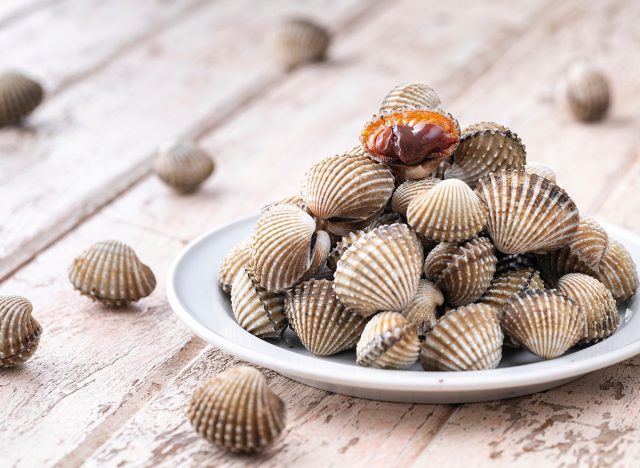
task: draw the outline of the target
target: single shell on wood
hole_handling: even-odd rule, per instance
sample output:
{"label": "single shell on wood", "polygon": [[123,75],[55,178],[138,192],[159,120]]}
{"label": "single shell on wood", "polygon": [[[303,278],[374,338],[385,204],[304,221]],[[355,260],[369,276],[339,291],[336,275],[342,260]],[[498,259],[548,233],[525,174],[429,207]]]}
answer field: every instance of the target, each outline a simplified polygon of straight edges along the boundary
{"label": "single shell on wood", "polygon": [[547,179],[520,171],[501,171],[490,174],[479,181],[477,191],[488,209],[488,220],[486,228],[497,249],[501,252],[509,254],[530,252],[543,253],[558,249],[569,244],[578,229],[579,215],[577,207],[565,191]]}
{"label": "single shell on wood", "polygon": [[452,154],[458,144],[460,133],[457,121],[450,115],[436,109],[410,108],[405,109],[383,112],[367,123],[361,135],[361,140],[366,152],[374,159],[389,165],[396,175],[402,179],[417,179],[426,177],[437,167],[440,162]]}
{"label": "single shell on wood", "polygon": [[286,313],[290,326],[296,333],[307,350],[316,355],[324,356],[331,355],[355,346],[368,320],[344,306],[337,298],[333,290],[333,281],[321,280],[310,280],[297,286],[287,294]]}
{"label": "single shell on wood", "polygon": [[335,271],[337,267],[338,262],[345,251],[359,239],[365,235],[366,235],[368,231],[361,230],[357,230],[349,233],[341,238],[336,245],[331,251],[327,259],[327,265],[331,270]]}
{"label": "single shell on wood", "polygon": [[154,163],[154,169],[159,178],[168,185],[180,192],[187,193],[196,190],[212,173],[214,169],[214,164],[212,158],[203,150],[192,143],[186,142],[181,142],[172,146],[160,154]]}
{"label": "single shell on wood", "polygon": [[577,231],[572,240],[569,246],[571,253],[576,256],[581,260],[590,268],[596,271],[598,270],[601,260],[604,255],[608,245],[608,234],[594,219],[582,215]]}
{"label": "single shell on wood", "polygon": [[304,176],[301,189],[301,196],[313,215],[329,222],[328,229],[337,234],[344,234],[346,224],[348,227],[347,231],[357,229],[365,226],[381,213],[391,196],[395,187],[393,175],[385,166],[376,163],[367,157],[349,156],[342,156],[326,158],[312,167]]}
{"label": "single shell on wood", "polygon": [[462,243],[441,243],[429,253],[425,262],[424,269],[427,279],[435,282],[442,290],[448,303],[455,306],[465,305],[475,301],[481,297],[489,285],[494,275],[497,261],[494,248],[488,238],[475,238]]}
{"label": "single shell on wood", "polygon": [[310,20],[301,18],[292,18],[283,22],[278,32],[276,42],[277,55],[282,64],[289,69],[305,63],[324,60],[330,43],[331,37],[329,33],[325,28]]}
{"label": "single shell on wood", "polygon": [[444,296],[438,287],[433,282],[426,280],[420,280],[417,292],[412,300],[409,304],[402,312],[409,322],[415,325],[419,336],[425,336],[433,327],[437,320],[437,308],[444,303]]}
{"label": "single shell on wood", "polygon": [[475,187],[479,179],[491,172],[495,172],[502,169],[524,169],[526,161],[526,152],[525,147],[518,136],[506,127],[492,122],[481,122],[470,125],[463,130],[459,145],[454,153],[452,166],[445,171],[445,179],[453,178],[462,180],[472,187]]}
{"label": "single shell on wood", "polygon": [[598,277],[597,271],[589,267],[574,254],[573,254],[568,246],[545,254],[536,255],[536,262],[540,269],[541,275],[546,285],[555,289],[561,276],[571,273],[583,273],[594,277]]}
{"label": "single shell on wood", "polygon": [[439,106],[441,102],[435,90],[426,84],[416,83],[397,85],[384,97],[378,113],[384,113],[409,107],[428,108],[435,108]]}
{"label": "single shell on wood", "polygon": [[354,309],[362,315],[367,316],[381,310],[402,311],[413,298],[417,290],[422,268],[423,251],[422,246],[415,233],[404,224],[394,224],[390,226],[382,226],[368,233],[359,239],[345,251],[338,262],[335,274],[335,290],[340,301],[347,306]]}
{"label": "single shell on wood", "polygon": [[577,304],[566,296],[554,290],[528,289],[513,296],[503,309],[502,324],[505,331],[516,343],[544,359],[552,359],[560,356],[577,343],[584,336],[585,324],[584,315]]}
{"label": "single shell on wood", "polygon": [[547,179],[554,183],[556,183],[557,178],[554,170],[550,167],[544,164],[538,162],[530,161],[525,166],[525,172],[531,174],[535,174],[539,176]]}
{"label": "single shell on wood", "polygon": [[74,260],[69,270],[69,278],[74,287],[83,294],[110,306],[124,306],[151,294],[156,285],[156,279],[151,269],[140,261],[132,248],[122,242],[114,240],[107,240],[96,243]]}
{"label": "single shell on wood", "polygon": [[580,121],[587,122],[591,122],[600,120],[604,118],[608,110],[610,103],[610,89],[608,79],[601,71],[582,63],[578,63],[569,68],[566,85],[566,99],[570,110],[575,118]]}
{"label": "single shell on wood", "polygon": [[587,275],[576,273],[572,273],[562,276],[558,283],[558,290],[563,294],[574,300],[581,310],[585,317],[585,333],[581,341],[591,343],[599,341],[613,334],[618,328],[620,321],[615,301],[609,290],[598,280]]}
{"label": "single shell on wood", "polygon": [[268,291],[257,282],[251,270],[244,268],[236,275],[231,288],[231,299],[232,309],[235,317],[241,327],[256,336],[263,338],[280,338],[287,325],[284,308],[285,302],[285,295]]}
{"label": "single shell on wood", "polygon": [[11,367],[23,364],[34,354],[38,346],[42,332],[42,327],[32,316],[33,306],[27,299],[19,296],[0,296],[0,367]]}
{"label": "single shell on wood", "polygon": [[44,91],[41,85],[32,79],[20,73],[14,72],[5,72],[0,74],[0,127],[18,123],[25,117],[29,115],[42,101],[44,97]]}
{"label": "single shell on wood", "polygon": [[248,241],[244,241],[231,249],[220,266],[218,272],[218,280],[224,292],[230,294],[231,290],[231,286],[236,276],[242,269],[251,267],[251,243]]}
{"label": "single shell on wood", "polygon": [[252,259],[255,278],[264,288],[274,292],[283,291],[293,286],[304,279],[305,275],[309,277],[323,265],[330,251],[331,242],[328,234],[324,231],[316,231],[316,222],[311,216],[296,206],[283,204],[275,206],[267,210],[258,220],[253,238],[252,249]]}
{"label": "single shell on wood", "polygon": [[625,247],[619,242],[613,239],[609,239],[609,244],[607,250],[600,263],[598,273],[596,277],[610,290],[615,300],[619,303],[621,303],[632,297],[638,288],[638,277],[635,263],[631,255]]}
{"label": "single shell on wood", "polygon": [[496,309],[486,304],[471,304],[450,311],[439,320],[421,345],[420,356],[420,362],[424,370],[459,371],[494,369],[498,366],[502,356],[503,335]]}
{"label": "single shell on wood", "polygon": [[281,433],[285,425],[285,403],[270,390],[265,378],[257,369],[246,366],[238,366],[227,370],[208,380],[195,391],[191,399],[188,412],[188,417],[195,431],[209,442],[219,447],[235,452],[257,452],[273,442]]}
{"label": "single shell on wood", "polygon": [[391,206],[392,210],[401,215],[406,216],[408,207],[411,201],[419,194],[429,190],[438,184],[440,180],[432,177],[428,177],[423,179],[411,180],[406,181],[396,188],[391,199]]}
{"label": "single shell on wood", "polygon": [[386,369],[406,369],[415,363],[418,357],[420,344],[415,326],[406,319],[400,312],[382,312],[375,315],[367,324],[357,344],[356,353],[358,365]]}
{"label": "single shell on wood", "polygon": [[503,307],[515,294],[528,289],[544,289],[544,284],[538,272],[531,267],[508,270],[494,277],[489,286],[478,302],[494,306],[497,310],[502,311]]}
{"label": "single shell on wood", "polygon": [[537,268],[536,258],[534,254],[508,254],[504,255],[499,255],[496,267],[496,275],[498,275],[511,270],[527,268]]}

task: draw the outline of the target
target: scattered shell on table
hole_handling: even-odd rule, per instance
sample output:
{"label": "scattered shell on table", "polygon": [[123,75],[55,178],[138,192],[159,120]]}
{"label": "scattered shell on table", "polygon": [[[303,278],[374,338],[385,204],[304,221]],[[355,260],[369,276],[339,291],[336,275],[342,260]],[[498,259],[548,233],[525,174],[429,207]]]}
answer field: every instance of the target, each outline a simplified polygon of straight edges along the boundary
{"label": "scattered shell on table", "polygon": [[251,243],[247,240],[236,245],[231,249],[221,264],[218,271],[218,280],[224,292],[230,295],[231,287],[236,275],[243,269],[251,267]]}
{"label": "scattered shell on table", "polygon": [[618,303],[622,303],[633,296],[638,288],[638,277],[635,263],[631,255],[623,244],[610,238],[607,250],[600,263],[598,273],[596,277],[610,290],[614,298]]}
{"label": "scattered shell on table", "polygon": [[329,32],[323,27],[311,20],[300,18],[291,18],[284,21],[281,25],[276,38],[276,47],[278,58],[285,67],[290,68],[306,63],[325,60],[331,39]]}
{"label": "scattered shell on table", "polygon": [[324,231],[316,231],[316,222],[311,216],[296,206],[283,204],[275,206],[263,213],[256,225],[252,245],[252,259],[255,278],[264,288],[274,292],[283,291],[293,286],[307,277],[311,277],[325,262],[331,247],[331,241],[328,234]]}
{"label": "scattered shell on table", "polygon": [[530,174],[534,174],[547,179],[554,183],[557,183],[557,177],[555,171],[550,167],[544,164],[538,162],[530,161],[525,165],[524,171]]}
{"label": "scattered shell on table", "polygon": [[313,354],[323,356],[332,355],[355,346],[368,320],[344,306],[337,298],[333,290],[333,281],[321,280],[311,280],[298,285],[288,293],[286,303],[286,314],[291,328],[295,331],[304,347]]}
{"label": "scattered shell on table", "polygon": [[435,108],[439,106],[441,102],[435,90],[426,84],[417,83],[399,85],[395,87],[385,96],[379,110],[379,114],[409,107],[430,108]]}
{"label": "scattered shell on table", "polygon": [[560,356],[576,344],[584,336],[585,324],[584,315],[577,304],[566,296],[554,290],[528,289],[513,296],[503,309],[502,324],[505,332],[516,343],[524,347],[531,352],[545,359],[552,359]]}
{"label": "scattered shell on table", "polygon": [[89,248],[74,260],[69,270],[69,278],[74,287],[83,294],[110,306],[124,306],[151,294],[156,285],[156,279],[151,269],[140,261],[132,248],[118,240],[108,240],[98,242]]}
{"label": "scattered shell on table", "polygon": [[495,308],[486,304],[471,304],[450,311],[439,320],[423,342],[420,351],[420,363],[425,370],[453,371],[462,371],[494,369],[498,366],[502,356],[503,334]]}
{"label": "scattered shell on table", "polygon": [[434,281],[443,292],[448,303],[454,306],[466,305],[475,301],[481,297],[489,286],[494,275],[497,261],[494,248],[488,238],[475,238],[462,243],[441,243],[429,253],[425,261],[424,269],[427,279]]}
{"label": "scattered shell on table", "polygon": [[419,336],[424,336],[432,329],[437,320],[437,308],[444,304],[444,297],[441,291],[433,282],[426,280],[420,280],[417,292],[409,304],[402,312],[409,322],[415,325]]}
{"label": "scattered shell on table", "polygon": [[508,270],[494,277],[489,286],[478,302],[491,305],[501,312],[504,306],[515,294],[528,289],[544,289],[544,284],[538,271],[529,267],[516,269]]}
{"label": "scattered shell on table", "polygon": [[540,269],[542,278],[548,287],[556,288],[558,281],[563,275],[571,273],[583,273],[595,277],[599,276],[597,272],[588,266],[575,255],[571,251],[569,247],[562,248],[545,254],[536,255],[536,262]]}
{"label": "scattered shell on table", "polygon": [[29,115],[42,101],[44,97],[44,91],[41,85],[32,79],[18,72],[5,72],[0,74],[0,127],[18,123],[25,117]]}
{"label": "scattered shell on table", "polygon": [[287,325],[284,308],[285,302],[285,294],[268,291],[257,282],[251,270],[244,268],[236,275],[231,288],[231,303],[234,316],[241,327],[256,336],[263,338],[280,338]]}
{"label": "scattered shell on table", "polygon": [[246,366],[238,366],[227,370],[208,380],[195,391],[191,399],[188,412],[188,417],[195,431],[212,444],[234,452],[257,452],[273,442],[281,433],[285,425],[285,403],[270,390],[265,378],[257,369]]}
{"label": "scattered shell on table", "polygon": [[533,254],[508,254],[504,255],[499,255],[496,267],[496,276],[510,270],[526,268],[537,268],[536,256]]}
{"label": "scattered shell on table", "polygon": [[479,179],[491,172],[495,172],[501,169],[524,169],[526,161],[526,149],[518,136],[506,127],[492,122],[481,122],[470,125],[463,130],[459,145],[453,155],[453,165],[445,171],[445,179],[453,178],[462,180],[472,187],[475,187]]}
{"label": "scattered shell on table", "polygon": [[609,81],[603,72],[588,65],[583,63],[578,63],[571,66],[568,72],[566,86],[566,99],[570,110],[575,118],[580,121],[587,122],[591,122],[600,120],[604,118],[609,108],[611,96]]}
{"label": "scattered shell on table", "polygon": [[33,306],[27,299],[19,296],[0,296],[0,367],[11,367],[23,364],[34,354],[38,346],[42,332],[42,327],[32,316]]}
{"label": "scattered shell on table", "polygon": [[530,252],[543,253],[558,249],[569,244],[577,231],[579,222],[578,208],[565,191],[547,179],[533,174],[528,174],[523,171],[501,171],[490,174],[479,181],[477,191],[488,209],[488,220],[486,228],[497,249],[501,252],[509,254]]}
{"label": "scattered shell on table", "polygon": [[576,256],[581,260],[590,268],[597,271],[608,246],[608,233],[596,221],[589,217],[582,216],[577,231],[572,240],[569,246],[571,253]]}
{"label": "scattered shell on table", "polygon": [[207,152],[190,142],[180,142],[169,147],[166,151],[162,151],[154,163],[154,169],[159,178],[165,183],[180,192],[187,193],[195,190],[214,172],[214,164],[212,159]]}
{"label": "scattered shell on table", "polygon": [[474,237],[483,229],[487,219],[487,209],[473,190],[461,180],[453,179],[441,181],[429,190],[418,193],[408,205],[406,216],[409,224],[419,234],[429,239],[437,241],[460,241]]}
{"label": "scattered shell on table", "polygon": [[406,216],[408,206],[413,199],[419,194],[432,188],[437,185],[440,181],[438,178],[428,177],[423,179],[411,180],[406,181],[397,187],[392,196],[391,201],[391,209],[402,216]]}
{"label": "scattered shell on table", "polygon": [[400,312],[379,312],[367,324],[357,344],[356,353],[358,365],[386,369],[406,369],[415,363],[418,357],[420,344],[415,326],[406,319]]}
{"label": "scattered shell on table", "polygon": [[368,231],[360,230],[356,230],[358,231],[353,231],[342,237],[331,251],[327,259],[327,265],[331,270],[335,271],[337,267],[338,262],[345,251],[359,239],[365,235],[366,235]]}
{"label": "scattered shell on table", "polygon": [[620,321],[615,301],[609,290],[598,280],[587,275],[576,273],[572,273],[562,276],[558,283],[558,290],[576,302],[585,317],[585,332],[581,342],[591,343],[599,341],[613,334],[618,328]]}
{"label": "scattered shell on table", "polygon": [[349,307],[354,309],[364,316],[368,316],[378,311],[402,311],[413,298],[417,290],[422,268],[423,251],[421,243],[414,232],[405,224],[394,224],[390,226],[381,226],[360,238],[344,252],[337,264],[335,275],[335,290],[340,301]]}

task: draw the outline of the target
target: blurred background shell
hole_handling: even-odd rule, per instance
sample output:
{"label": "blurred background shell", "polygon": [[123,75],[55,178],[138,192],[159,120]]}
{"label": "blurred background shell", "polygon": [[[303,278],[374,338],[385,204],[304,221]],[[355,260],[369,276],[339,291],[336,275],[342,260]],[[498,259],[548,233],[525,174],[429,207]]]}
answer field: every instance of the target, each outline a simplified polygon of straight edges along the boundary
{"label": "blurred background shell", "polygon": [[39,344],[42,331],[42,326],[32,317],[33,308],[31,303],[26,298],[19,296],[0,296],[0,367],[11,367],[20,365],[27,361],[35,352]]}
{"label": "blurred background shell", "polygon": [[400,312],[379,312],[367,324],[357,344],[356,352],[358,365],[368,367],[387,369],[406,369],[415,363],[418,357],[420,344],[415,326],[406,319]]}
{"label": "blurred background shell", "polygon": [[611,98],[611,94],[609,81],[605,74],[600,70],[583,62],[579,62],[570,66],[567,75],[565,89],[567,103],[570,110],[575,119],[585,122],[593,122],[604,119],[609,109]]}
{"label": "blurred background shell", "polygon": [[324,27],[309,19],[303,18],[289,18],[282,22],[277,32],[276,43],[276,50],[279,61],[287,68],[292,68],[305,63],[320,61],[325,59],[331,40],[331,35]]}
{"label": "blurred background shell", "polygon": [[179,142],[162,151],[156,159],[153,166],[154,170],[158,176],[164,183],[173,188],[178,192],[187,193],[195,191],[214,171],[214,163],[210,155],[205,151],[193,143],[189,142]]}
{"label": "blurred background shell", "polygon": [[440,105],[441,101],[434,89],[427,85],[422,83],[409,83],[395,86],[384,98],[379,109],[379,113],[382,113],[408,107],[436,108]]}
{"label": "blurred background shell", "polygon": [[391,209],[395,212],[403,216],[406,216],[408,206],[414,198],[423,192],[427,191],[436,186],[441,180],[433,177],[427,177],[423,179],[409,180],[404,182],[397,187],[392,196],[391,201]]}
{"label": "blurred background shell", "polygon": [[218,280],[224,292],[230,294],[232,284],[236,276],[242,269],[250,267],[252,262],[251,255],[251,243],[249,240],[245,240],[232,248],[226,256],[220,266],[218,272]]}
{"label": "blurred background shell", "polygon": [[443,294],[437,286],[433,282],[422,279],[419,284],[418,289],[414,297],[406,308],[402,312],[406,319],[415,326],[419,336],[424,336],[431,330],[437,321],[437,308],[445,303]]}
{"label": "blurred background shell", "polygon": [[44,91],[41,85],[36,81],[23,74],[12,71],[0,73],[0,127],[18,123],[36,109],[42,101],[44,97]]}

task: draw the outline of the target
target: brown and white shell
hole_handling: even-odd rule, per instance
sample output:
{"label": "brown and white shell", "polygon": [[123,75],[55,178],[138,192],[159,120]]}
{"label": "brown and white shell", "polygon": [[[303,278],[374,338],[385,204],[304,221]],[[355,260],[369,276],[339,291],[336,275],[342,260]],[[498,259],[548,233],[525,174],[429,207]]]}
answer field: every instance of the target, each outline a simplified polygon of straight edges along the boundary
{"label": "brown and white shell", "polygon": [[0,296],[0,368],[18,366],[27,361],[35,352],[38,346],[42,332],[42,326],[32,317],[33,308],[31,303],[25,297],[10,295],[8,296]]}
{"label": "brown and white shell", "polygon": [[445,179],[461,179],[471,187],[475,187],[479,179],[491,172],[495,172],[502,169],[524,169],[526,162],[526,149],[519,136],[507,128],[493,122],[479,122],[469,126],[463,130],[459,144],[454,153],[452,166],[445,171]]}
{"label": "brown and white shell", "polygon": [[611,95],[609,81],[602,71],[595,68],[584,63],[576,63],[570,67],[567,74],[566,89],[566,101],[571,112],[577,120],[585,122],[593,122],[603,119],[606,115],[610,105]]}
{"label": "brown and white shell", "polygon": [[261,214],[264,214],[266,211],[274,206],[281,205],[293,205],[307,212],[307,208],[302,199],[299,195],[291,195],[286,197],[285,197],[274,202],[269,203],[261,208]]}
{"label": "brown and white shell", "polygon": [[22,119],[30,114],[42,101],[44,97],[44,91],[41,85],[34,80],[18,72],[5,72],[0,74],[0,127],[19,123]]}
{"label": "brown and white shell", "polygon": [[406,214],[409,225],[421,235],[431,240],[448,242],[469,239],[477,235],[483,228],[487,220],[487,210],[479,198],[470,187],[459,179],[443,180],[429,190],[421,192],[409,203]]}
{"label": "brown and white shell", "polygon": [[435,108],[439,106],[441,101],[434,89],[425,84],[419,83],[410,83],[395,86],[385,97],[382,102],[379,111],[381,113],[392,111],[408,107]]}
{"label": "brown and white shell", "polygon": [[331,41],[331,35],[324,27],[309,19],[299,18],[289,18],[281,24],[277,33],[276,42],[276,50],[279,61],[287,68],[292,68],[302,64],[324,60]]}
{"label": "brown and white shell", "polygon": [[437,286],[433,282],[426,280],[420,280],[417,292],[409,304],[402,312],[409,322],[415,325],[419,336],[424,336],[431,330],[437,321],[437,308],[445,303],[443,294]]}
{"label": "brown and white shell", "polygon": [[250,453],[260,451],[277,439],[285,426],[285,403],[271,391],[264,376],[257,369],[247,366],[236,366],[221,373],[205,382],[193,393],[188,410],[188,418],[195,431],[210,443],[233,452]]}
{"label": "brown and white shell", "polygon": [[581,216],[578,229],[569,246],[571,253],[576,256],[590,268],[596,272],[599,268],[600,263],[607,249],[609,241],[607,233],[603,227],[592,218],[585,216]]}
{"label": "brown and white shell", "polygon": [[508,254],[504,255],[499,255],[496,267],[496,276],[510,270],[526,268],[537,268],[536,256],[533,254]]}
{"label": "brown and white shell", "polygon": [[330,251],[331,241],[328,234],[324,231],[316,231],[316,222],[311,216],[301,209],[293,205],[282,204],[274,206],[263,213],[256,225],[252,243],[252,261],[255,278],[264,288],[274,292],[283,291],[290,288],[307,277],[310,277],[323,266]]}
{"label": "brown and white shell", "polygon": [[365,235],[366,235],[368,231],[361,230],[357,230],[349,233],[342,237],[331,251],[327,259],[327,265],[331,270],[335,271],[337,267],[338,262],[345,251],[359,239]]}
{"label": "brown and white shell", "polygon": [[589,267],[574,254],[573,254],[568,246],[557,250],[543,254],[536,255],[536,262],[540,270],[542,278],[548,287],[556,288],[560,277],[570,273],[583,273],[594,277],[598,277],[598,273]]}
{"label": "brown and white shell", "polygon": [[401,216],[394,212],[383,212],[383,213],[374,218],[373,221],[363,228],[364,230],[369,231],[381,226],[385,225],[389,225],[404,222]]}
{"label": "brown and white shell", "polygon": [[75,289],[79,290],[82,294],[110,306],[125,306],[151,294],[156,285],[156,279],[151,269],[140,261],[135,252],[131,247],[117,240],[108,240],[98,242],[90,247],[74,260],[69,269],[69,278]]}
{"label": "brown and white shell", "polygon": [[608,289],[598,280],[587,275],[576,273],[572,273],[562,276],[558,283],[558,290],[563,294],[574,300],[581,310],[585,317],[585,332],[581,342],[591,343],[599,341],[611,335],[618,329],[620,322],[615,300]]}
{"label": "brown and white shell", "polygon": [[501,252],[509,254],[530,252],[543,253],[558,249],[569,244],[577,231],[579,222],[578,208],[565,191],[545,178],[522,171],[501,171],[488,175],[480,180],[476,191],[488,209],[488,219],[486,228],[497,249]]}
{"label": "brown and white shell", "polygon": [[423,179],[411,180],[406,181],[397,187],[392,196],[391,201],[391,209],[395,212],[403,216],[406,216],[408,206],[413,199],[419,194],[429,190],[438,184],[440,180],[432,177],[428,177]]}
{"label": "brown and white shell", "polygon": [[494,307],[501,312],[504,306],[515,294],[528,289],[544,289],[544,284],[538,271],[529,267],[516,269],[508,270],[494,277],[489,286],[483,295],[479,300],[480,303],[488,304]]}
{"label": "brown and white shell", "polygon": [[482,296],[489,286],[494,275],[497,261],[494,248],[488,238],[476,238],[460,243],[441,243],[429,253],[425,261],[424,269],[427,279],[433,281],[444,292],[447,302],[454,306],[465,305],[476,301]]}
{"label": "brown and white shell", "polygon": [[179,192],[186,193],[195,191],[214,171],[214,163],[210,155],[201,148],[190,142],[178,142],[170,147],[159,155],[155,161],[153,167],[155,172],[162,181]]}
{"label": "brown and white shell", "polygon": [[234,315],[240,326],[252,334],[261,338],[280,338],[287,325],[285,313],[285,295],[281,293],[270,292],[260,285],[255,278],[251,270],[244,268],[236,275],[231,288],[231,302]]}
{"label": "brown and white shell", "polygon": [[418,357],[420,344],[415,326],[400,313],[396,312],[379,312],[367,324],[357,344],[356,353],[358,365],[386,369],[406,369],[415,363]]}
{"label": "brown and white shell", "polygon": [[533,161],[529,161],[525,166],[525,172],[531,174],[535,174],[539,176],[547,179],[554,183],[557,183],[557,177],[555,171],[550,167],[544,164],[537,162]]}
{"label": "brown and white shell", "polygon": [[232,248],[224,259],[219,268],[218,273],[218,280],[224,292],[230,294],[232,284],[236,276],[242,269],[250,267],[252,262],[251,255],[251,241],[245,240]]}
{"label": "brown and white shell", "polygon": [[355,346],[366,324],[367,320],[352,310],[344,306],[337,298],[333,289],[333,282],[325,280],[310,280],[300,284],[287,294],[285,311],[291,328],[295,331],[304,347],[313,354],[321,356],[332,355]]}
{"label": "brown and white shell", "polygon": [[439,164],[433,171],[430,175],[430,177],[436,178],[442,180],[444,180],[446,171],[451,165],[450,158],[447,158],[439,163]]}
{"label": "brown and white shell", "polygon": [[576,344],[584,336],[585,324],[584,315],[577,304],[566,296],[554,290],[528,289],[513,296],[503,309],[502,324],[505,333],[515,342],[543,359],[552,359],[560,356]]}
{"label": "brown and white shell", "polygon": [[600,263],[597,277],[611,292],[616,302],[620,304],[633,296],[638,288],[638,276],[635,263],[629,251],[618,241],[610,238],[607,250]]}
{"label": "brown and white shell", "polygon": [[415,233],[405,224],[394,224],[390,226],[381,226],[360,238],[344,252],[337,264],[334,287],[340,301],[364,316],[369,316],[380,310],[395,311],[402,311],[412,300],[418,288],[422,268],[423,250],[422,245]]}
{"label": "brown and white shell", "polygon": [[502,357],[503,334],[495,308],[486,304],[471,304],[450,311],[439,320],[423,342],[420,351],[420,363],[425,370],[451,371],[464,371],[493,369],[497,367]]}

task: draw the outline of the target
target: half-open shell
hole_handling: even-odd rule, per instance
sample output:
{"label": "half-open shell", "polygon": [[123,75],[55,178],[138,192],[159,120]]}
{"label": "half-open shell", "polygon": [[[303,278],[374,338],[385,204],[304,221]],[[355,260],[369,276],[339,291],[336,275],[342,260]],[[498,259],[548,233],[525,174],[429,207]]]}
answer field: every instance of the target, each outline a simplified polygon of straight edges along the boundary
{"label": "half-open shell", "polygon": [[415,363],[418,357],[420,344],[415,326],[406,319],[400,312],[382,312],[375,315],[367,324],[357,344],[356,352],[358,365],[386,369],[406,369]]}

